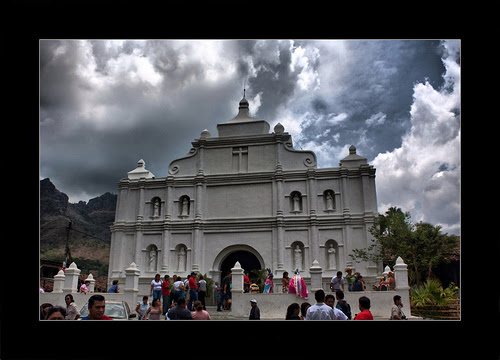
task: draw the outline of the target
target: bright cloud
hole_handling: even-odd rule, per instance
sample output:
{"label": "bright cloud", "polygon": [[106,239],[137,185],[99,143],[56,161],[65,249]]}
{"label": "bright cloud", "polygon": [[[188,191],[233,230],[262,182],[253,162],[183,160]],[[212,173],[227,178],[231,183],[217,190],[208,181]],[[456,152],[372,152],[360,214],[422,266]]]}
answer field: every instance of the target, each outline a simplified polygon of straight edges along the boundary
{"label": "bright cloud", "polygon": [[411,212],[414,221],[426,221],[443,226],[443,231],[458,233],[460,213],[460,125],[459,68],[455,54],[449,54],[443,60],[446,70],[444,77],[445,83],[441,89],[435,89],[428,81],[414,85],[413,103],[411,107],[411,128],[408,134],[403,137],[401,147],[378,155],[372,162],[377,169],[377,193],[380,213],[384,211],[390,206],[397,206]]}

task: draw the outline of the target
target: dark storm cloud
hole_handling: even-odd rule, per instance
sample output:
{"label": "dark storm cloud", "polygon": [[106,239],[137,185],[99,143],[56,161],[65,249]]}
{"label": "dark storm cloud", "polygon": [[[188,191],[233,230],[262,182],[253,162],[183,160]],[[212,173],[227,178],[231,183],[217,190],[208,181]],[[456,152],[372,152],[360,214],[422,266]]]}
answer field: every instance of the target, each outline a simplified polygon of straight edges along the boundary
{"label": "dark storm cloud", "polygon": [[[346,113],[349,121],[342,122],[342,128],[337,124],[326,128],[333,134],[342,131],[342,138],[345,143],[354,143],[365,157],[372,159],[379,153],[400,145],[402,136],[408,130],[410,117],[409,111],[412,100],[413,84],[429,79],[437,88],[443,83],[442,76],[444,69],[441,59],[438,55],[439,41],[348,41],[345,48],[346,57],[350,56],[347,66],[340,67],[337,62],[324,57],[318,59],[322,66],[332,67],[339,80],[329,88],[328,79],[321,79],[323,87],[332,90],[332,94],[321,92],[310,100],[310,111],[317,115]],[[365,122],[377,113],[385,114],[385,121],[377,126],[367,127]],[[311,129],[302,128],[304,142],[312,140],[316,135],[316,127],[313,122]]]}
{"label": "dark storm cloud", "polygon": [[[411,111],[415,84],[427,82],[438,90],[444,83],[443,52],[456,52],[453,47],[442,47],[438,41],[318,41],[263,40],[184,41],[178,40],[75,41],[45,40],[40,43],[40,177],[50,177],[59,189],[69,195],[71,201],[86,200],[107,191],[116,192],[116,185],[143,157],[147,168],[159,177],[167,175],[169,162],[187,154],[191,146],[190,142],[206,128],[217,137],[216,124],[229,120],[237,114],[244,83],[252,115],[274,124],[279,120],[293,136],[295,146],[316,151],[320,167],[335,166],[351,144],[355,144],[359,154],[372,161],[377,155],[398,148],[412,125]],[[423,125],[422,132],[433,121],[431,117],[428,123],[413,121],[415,134]],[[434,198],[444,201],[446,192],[433,190]],[[445,172],[438,178],[440,189],[444,189],[442,179],[452,178]],[[451,125],[439,123],[445,130]],[[428,189],[435,188],[436,184],[429,184]],[[440,164],[450,162],[443,158]]]}

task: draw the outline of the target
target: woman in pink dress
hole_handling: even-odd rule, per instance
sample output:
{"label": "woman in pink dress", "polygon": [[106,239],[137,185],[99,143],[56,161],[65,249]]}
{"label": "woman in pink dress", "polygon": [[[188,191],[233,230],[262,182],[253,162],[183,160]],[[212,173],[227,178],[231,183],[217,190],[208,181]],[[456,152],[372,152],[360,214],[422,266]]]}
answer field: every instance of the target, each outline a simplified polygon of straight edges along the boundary
{"label": "woman in pink dress", "polygon": [[290,281],[289,286],[289,293],[294,293],[299,297],[306,299],[308,298],[308,294],[307,289],[305,282],[302,277],[301,278],[298,268],[295,272],[295,274]]}

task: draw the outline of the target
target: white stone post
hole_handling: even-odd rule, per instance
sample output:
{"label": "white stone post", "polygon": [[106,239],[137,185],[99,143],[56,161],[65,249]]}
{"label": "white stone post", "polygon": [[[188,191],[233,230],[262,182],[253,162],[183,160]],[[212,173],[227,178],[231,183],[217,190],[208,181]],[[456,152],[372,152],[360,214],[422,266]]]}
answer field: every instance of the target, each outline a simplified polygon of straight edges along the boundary
{"label": "white stone post", "polygon": [[90,283],[88,287],[89,291],[89,293],[94,293],[95,287],[95,279],[94,279],[92,274],[90,273],[86,279],[85,281],[89,281]]}
{"label": "white stone post", "polygon": [[311,292],[314,292],[320,289],[322,289],[322,269],[319,265],[319,262],[316,260],[314,260],[311,267],[309,269],[310,274],[311,278]]}
{"label": "white stone post", "polygon": [[61,269],[58,273],[58,274],[54,276],[54,280],[53,293],[63,293],[63,289],[65,281],[65,275],[63,270]]}
{"label": "white stone post", "polygon": [[239,293],[243,293],[244,291],[244,271],[241,267],[241,264],[237,261],[234,266],[231,270],[232,276],[232,287],[231,292]]}
{"label": "white stone post", "polygon": [[125,286],[124,290],[125,292],[129,291],[133,291],[137,292],[139,291],[138,286],[140,271],[136,264],[133,261],[129,266],[129,267],[125,269],[126,277],[125,282]]}
{"label": "white stone post", "polygon": [[405,264],[402,258],[398,257],[395,264],[394,268],[395,282],[395,286],[396,290],[408,290],[409,288],[408,281],[408,277],[407,264]]}
{"label": "white stone post", "polygon": [[65,272],[65,280],[63,290],[64,292],[77,293],[78,281],[81,270],[77,268],[76,262],[72,262]]}
{"label": "white stone post", "polygon": [[392,271],[391,270],[389,266],[387,265],[385,268],[383,273],[382,274],[385,278],[386,281],[388,281],[388,273]]}

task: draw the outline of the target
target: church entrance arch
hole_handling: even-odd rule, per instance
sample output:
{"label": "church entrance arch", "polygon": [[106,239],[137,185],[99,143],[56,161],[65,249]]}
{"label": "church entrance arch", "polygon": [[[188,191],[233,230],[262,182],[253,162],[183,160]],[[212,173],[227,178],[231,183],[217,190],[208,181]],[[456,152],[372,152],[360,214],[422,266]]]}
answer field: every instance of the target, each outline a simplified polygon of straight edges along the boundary
{"label": "church entrance arch", "polygon": [[[248,245],[234,245],[226,248],[219,253],[214,262],[213,268],[219,270],[221,275],[221,279],[232,269],[237,261],[240,263],[242,268],[246,271],[250,271],[254,269],[261,269],[265,266],[263,259],[257,251]],[[249,275],[253,278],[253,273]]]}

